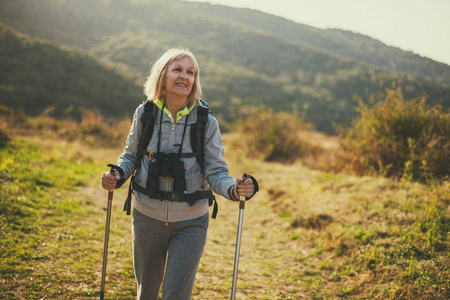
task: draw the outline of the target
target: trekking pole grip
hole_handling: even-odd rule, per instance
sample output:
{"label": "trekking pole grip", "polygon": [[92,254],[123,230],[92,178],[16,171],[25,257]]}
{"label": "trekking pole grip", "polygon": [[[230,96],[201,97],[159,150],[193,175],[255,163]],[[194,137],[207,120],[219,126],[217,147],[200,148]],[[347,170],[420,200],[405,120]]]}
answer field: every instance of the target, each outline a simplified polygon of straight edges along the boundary
{"label": "trekking pole grip", "polygon": [[[240,209],[245,209],[246,196],[245,198],[245,196],[239,195],[240,205]],[[242,175],[243,181],[244,181],[250,177],[245,173]]]}

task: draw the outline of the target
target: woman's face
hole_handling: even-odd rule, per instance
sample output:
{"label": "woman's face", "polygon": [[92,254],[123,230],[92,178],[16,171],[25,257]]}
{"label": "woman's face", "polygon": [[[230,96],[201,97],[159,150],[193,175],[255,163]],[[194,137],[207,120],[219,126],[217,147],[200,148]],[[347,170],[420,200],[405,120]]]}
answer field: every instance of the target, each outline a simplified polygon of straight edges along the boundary
{"label": "woman's face", "polygon": [[189,57],[185,55],[185,57],[175,61],[168,65],[167,72],[165,77],[164,86],[164,90],[167,98],[168,95],[180,97],[188,97],[191,93],[195,78],[195,70],[194,65]]}

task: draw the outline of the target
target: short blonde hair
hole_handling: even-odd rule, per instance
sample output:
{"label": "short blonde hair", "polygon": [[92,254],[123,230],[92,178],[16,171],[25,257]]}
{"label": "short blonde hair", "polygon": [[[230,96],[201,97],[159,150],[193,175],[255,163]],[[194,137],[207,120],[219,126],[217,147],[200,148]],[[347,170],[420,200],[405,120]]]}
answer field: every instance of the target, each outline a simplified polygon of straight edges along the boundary
{"label": "short blonde hair", "polygon": [[200,71],[198,63],[191,51],[186,48],[179,47],[181,48],[174,48],[170,49],[160,56],[151,68],[150,73],[144,84],[144,94],[147,98],[147,100],[156,102],[159,99],[164,98],[164,88],[163,86],[167,71],[168,66],[173,62],[181,59],[185,57],[189,57],[194,65],[194,81],[192,90],[188,97],[188,106],[194,105],[194,101],[198,106],[202,95],[202,91],[200,81]]}

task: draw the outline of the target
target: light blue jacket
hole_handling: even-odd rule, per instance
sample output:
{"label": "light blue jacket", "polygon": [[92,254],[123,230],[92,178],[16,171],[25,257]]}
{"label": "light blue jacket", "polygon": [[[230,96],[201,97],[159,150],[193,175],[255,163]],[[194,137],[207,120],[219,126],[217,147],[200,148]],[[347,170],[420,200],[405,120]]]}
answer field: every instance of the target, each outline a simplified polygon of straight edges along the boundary
{"label": "light blue jacket", "polygon": [[[235,179],[229,175],[228,167],[224,160],[224,148],[218,123],[214,115],[210,114],[208,120],[205,132],[205,147],[204,151],[205,159],[205,176],[201,172],[200,166],[195,157],[189,158],[180,158],[184,162],[186,185],[188,194],[198,191],[212,189],[217,194],[231,200],[230,192],[235,183]],[[197,109],[191,110],[188,115],[183,116],[176,124],[167,114],[158,109],[158,114],[155,120],[153,135],[147,149],[153,153],[157,153],[158,138],[160,127],[160,117],[162,112],[160,152],[167,153],[178,153],[179,145],[183,144],[182,153],[192,153],[190,134],[190,125],[197,123]],[[191,207],[187,202],[171,202],[166,200],[152,199],[145,195],[135,191],[134,207],[142,213],[152,218],[167,222],[183,221],[199,217],[207,213],[209,208],[208,199],[200,200]],[[144,107],[142,103],[135,111],[132,124],[123,153],[119,157],[116,165],[124,171],[125,182],[133,173],[142,129],[141,117],[144,111]],[[145,188],[147,179],[148,167],[151,158],[145,155],[141,161],[141,166],[136,175],[135,180],[138,184]],[[173,185],[173,177],[159,177],[160,190],[167,191],[172,191]],[[187,116],[188,121],[184,139],[182,144],[183,132]]]}

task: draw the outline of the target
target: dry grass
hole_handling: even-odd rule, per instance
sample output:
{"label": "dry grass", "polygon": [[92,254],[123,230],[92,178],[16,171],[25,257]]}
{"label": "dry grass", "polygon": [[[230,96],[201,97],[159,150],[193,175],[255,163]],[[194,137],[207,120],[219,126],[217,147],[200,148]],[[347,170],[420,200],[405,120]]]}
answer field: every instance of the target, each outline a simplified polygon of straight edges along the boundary
{"label": "dry grass", "polygon": [[32,118],[25,116],[23,112],[7,108],[0,105],[0,140],[5,139],[9,136],[39,136],[55,140],[63,140],[71,142],[81,142],[86,145],[96,147],[116,147],[122,145],[128,134],[131,123],[131,120],[126,120],[106,119],[98,112],[83,110],[81,116],[80,122],[70,118],[56,119],[50,116],[53,108],[47,109],[42,115]]}
{"label": "dry grass", "polygon": [[[448,181],[433,187],[415,183],[401,182],[379,177],[361,177],[312,169],[299,162],[289,164],[267,163],[247,158],[244,140],[236,134],[226,134],[224,138],[226,158],[234,177],[246,172],[257,177],[262,188],[260,193],[246,204],[237,294],[237,299],[448,299],[450,290],[448,225],[450,221]],[[122,146],[109,149],[91,147],[79,142],[45,140],[27,135],[24,139],[31,143],[28,160],[19,163],[20,154],[15,157],[14,148],[1,148],[11,150],[9,162],[2,160],[2,167],[9,168],[14,161],[17,172],[26,169],[32,175],[37,174],[39,179],[1,176],[2,202],[29,205],[29,212],[18,208],[17,220],[23,221],[22,225],[9,220],[2,209],[0,222],[3,232],[1,244],[2,254],[0,299],[94,299],[99,297],[106,200],[106,193],[100,186],[100,175],[106,168],[106,163],[114,162],[121,151]],[[237,204],[219,197],[219,213],[216,220],[211,220],[207,243],[200,265],[192,299],[230,299],[238,210]],[[108,260],[107,299],[132,299],[136,293],[132,267],[130,234],[131,218],[121,211],[127,188],[115,191]],[[335,142],[324,137],[312,139],[324,149],[334,149]],[[333,160],[323,151],[324,159]],[[30,162],[41,161],[35,168]],[[18,136],[11,136],[14,142]]]}

